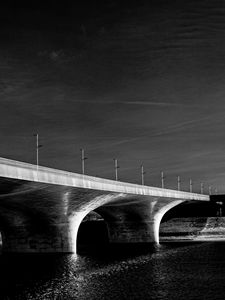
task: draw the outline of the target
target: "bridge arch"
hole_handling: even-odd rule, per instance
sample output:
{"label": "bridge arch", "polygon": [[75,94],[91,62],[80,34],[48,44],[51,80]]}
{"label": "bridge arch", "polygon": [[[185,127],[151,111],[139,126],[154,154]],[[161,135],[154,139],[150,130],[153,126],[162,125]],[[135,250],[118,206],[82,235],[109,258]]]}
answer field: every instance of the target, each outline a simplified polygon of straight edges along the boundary
{"label": "bridge arch", "polygon": [[154,243],[159,244],[159,231],[162,218],[167,212],[184,201],[179,199],[163,199],[148,197],[140,197],[138,198],[132,195],[130,195],[122,201],[104,203],[92,209],[87,208],[73,217],[71,224],[72,242],[72,248],[74,252],[79,252],[80,234],[81,234],[84,220],[87,219],[91,211],[96,213],[104,220],[105,228],[104,238],[107,236],[109,243],[114,244],[136,244],[147,243],[151,244]]}
{"label": "bridge arch", "polygon": [[[103,240],[106,242],[106,238],[112,244],[123,244],[160,243],[159,232],[162,217],[169,211],[181,203],[188,200],[168,198],[129,194],[107,193],[100,195],[96,192],[95,194],[91,194],[89,201],[84,204],[81,201],[81,206],[73,210],[60,210],[60,214],[55,223],[48,222],[48,218],[37,210],[35,212],[27,209],[24,211],[19,212],[19,206],[14,217],[14,210],[10,210],[10,216],[4,224],[3,237],[4,251],[31,252],[68,252],[79,253],[80,234],[82,233],[83,221],[88,218],[89,213],[98,214],[104,222],[104,227],[101,228]],[[97,245],[101,241],[96,239]],[[2,221],[0,219],[0,227]],[[85,198],[88,195],[84,194]]]}
{"label": "bridge arch", "polygon": [[189,239],[194,240],[206,227],[208,222],[208,218],[212,217],[216,217],[218,214],[218,205],[214,202],[210,201],[206,202],[198,201],[185,201],[176,206],[173,207],[164,214],[160,224],[160,230],[159,234],[160,238],[159,241],[161,242],[173,240],[184,240]]}
{"label": "bridge arch", "polygon": [[157,208],[155,214],[154,212],[152,217],[153,219],[153,223],[152,227],[155,242],[158,244],[159,244],[159,234],[160,226],[163,216],[169,211],[173,208],[180,204],[184,202],[183,200],[176,200],[172,201],[163,206],[158,209]]}
{"label": "bridge arch", "polygon": [[109,235],[107,223],[104,219],[102,215],[101,215],[95,211],[90,211],[83,219],[79,226],[77,234],[76,245],[77,253],[102,250],[109,242]]}

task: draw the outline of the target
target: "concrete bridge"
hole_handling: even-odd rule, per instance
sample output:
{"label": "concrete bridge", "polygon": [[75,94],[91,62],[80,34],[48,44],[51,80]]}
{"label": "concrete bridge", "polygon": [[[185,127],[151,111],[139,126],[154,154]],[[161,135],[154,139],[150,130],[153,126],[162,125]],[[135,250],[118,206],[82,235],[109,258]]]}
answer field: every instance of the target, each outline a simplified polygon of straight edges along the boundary
{"label": "concrete bridge", "polygon": [[164,214],[173,207],[183,202],[192,200],[201,201],[209,201],[209,196],[205,195],[139,185],[110,180],[67,172],[6,159],[0,157],[0,230],[2,234],[3,246],[3,251],[8,252],[76,252],[76,243],[79,226],[86,215],[91,211],[95,211],[103,217],[107,225],[110,243],[159,243],[159,232],[160,222]]}

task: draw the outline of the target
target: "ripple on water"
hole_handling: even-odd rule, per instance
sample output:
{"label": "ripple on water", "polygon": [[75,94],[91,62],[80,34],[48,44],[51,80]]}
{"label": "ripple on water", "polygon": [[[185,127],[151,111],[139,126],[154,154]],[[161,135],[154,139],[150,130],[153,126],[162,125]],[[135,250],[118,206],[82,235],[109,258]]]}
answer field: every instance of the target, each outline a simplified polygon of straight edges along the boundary
{"label": "ripple on water", "polygon": [[198,243],[200,244],[178,245],[172,245],[162,246],[158,251],[154,252],[136,255],[126,258],[118,255],[109,257],[97,256],[95,257],[67,255],[59,255],[55,257],[43,256],[28,256],[29,264],[24,264],[28,257],[15,256],[11,259],[2,257],[0,259],[1,271],[1,284],[0,291],[3,299],[79,299],[83,300],[90,299],[155,299],[165,300],[172,299],[176,300],[181,299],[224,299],[225,287],[224,288],[225,270],[225,243]]}

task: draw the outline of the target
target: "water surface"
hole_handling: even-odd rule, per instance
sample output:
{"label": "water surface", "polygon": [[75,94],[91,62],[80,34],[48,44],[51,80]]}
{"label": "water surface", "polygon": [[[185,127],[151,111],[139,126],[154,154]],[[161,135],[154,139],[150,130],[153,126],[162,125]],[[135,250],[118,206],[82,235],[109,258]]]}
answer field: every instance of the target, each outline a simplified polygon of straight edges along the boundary
{"label": "water surface", "polygon": [[105,253],[81,256],[77,255],[1,255],[0,260],[1,273],[0,278],[0,287],[1,299],[77,299],[81,300],[92,299],[157,299],[162,300],[175,299],[224,299],[225,291],[225,243],[219,243],[180,244],[164,245],[154,251],[150,250],[146,253],[120,254]]}

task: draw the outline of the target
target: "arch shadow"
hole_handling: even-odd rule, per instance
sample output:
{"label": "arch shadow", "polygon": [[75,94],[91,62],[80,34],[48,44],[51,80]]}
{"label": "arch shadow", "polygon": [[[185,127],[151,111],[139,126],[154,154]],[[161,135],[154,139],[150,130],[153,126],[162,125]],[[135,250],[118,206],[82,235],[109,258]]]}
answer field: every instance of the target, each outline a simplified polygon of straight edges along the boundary
{"label": "arch shadow", "polygon": [[80,224],[77,234],[77,253],[80,254],[90,253],[101,252],[108,247],[109,243],[109,233],[107,224],[102,215],[101,215],[95,211],[90,211],[84,218]]}

